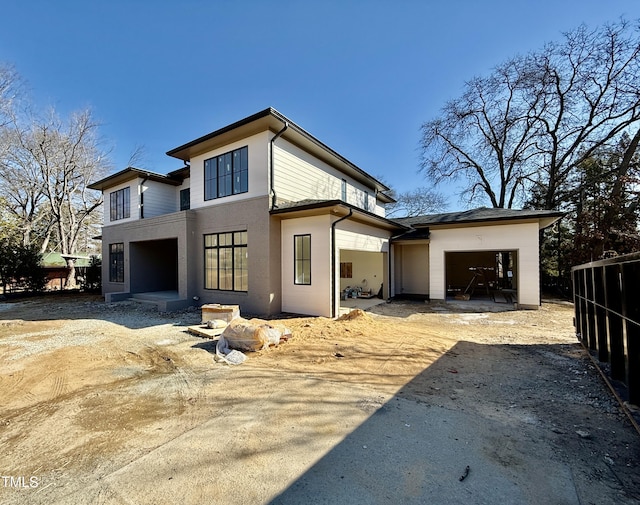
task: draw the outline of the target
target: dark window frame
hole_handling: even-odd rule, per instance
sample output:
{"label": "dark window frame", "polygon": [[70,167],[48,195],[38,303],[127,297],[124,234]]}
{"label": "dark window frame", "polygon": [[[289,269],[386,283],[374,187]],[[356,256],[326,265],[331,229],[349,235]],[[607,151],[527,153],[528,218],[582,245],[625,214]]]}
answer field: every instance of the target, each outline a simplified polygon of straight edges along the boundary
{"label": "dark window frame", "polygon": [[205,160],[204,163],[204,200],[207,201],[248,192],[248,146],[244,146],[239,148]]}
{"label": "dark window frame", "polygon": [[[294,267],[294,285],[312,285],[311,264],[311,234],[300,234],[298,235],[294,235],[294,255],[293,259]],[[304,239],[309,239],[305,249]],[[301,251],[299,251],[299,247],[298,238],[300,241]],[[305,270],[305,265],[308,265],[308,270]],[[308,272],[308,276],[304,275]]]}
{"label": "dark window frame", "polygon": [[[204,290],[227,291],[244,293],[248,292],[248,237],[247,230],[238,230],[236,231],[205,234],[203,238],[204,254]],[[231,287],[221,287],[221,273],[230,272]],[[231,260],[231,266],[221,267],[221,263]],[[207,267],[208,260],[215,261],[215,267]],[[244,285],[237,286],[238,279],[245,279]],[[215,245],[206,245],[209,237]],[[208,277],[210,273],[215,275],[215,281],[210,284],[214,279]],[[241,265],[237,265],[242,257]],[[214,254],[210,259],[209,254]]]}
{"label": "dark window frame", "polygon": [[124,282],[124,243],[113,243],[109,245],[109,282],[122,283]]}
{"label": "dark window frame", "polygon": [[130,186],[126,187],[110,193],[110,221],[115,221],[128,218],[130,217],[130,210],[131,206],[130,201]]}
{"label": "dark window frame", "polygon": [[191,209],[190,208],[190,188],[187,188],[180,190],[179,195],[180,207],[180,211],[187,210]]}

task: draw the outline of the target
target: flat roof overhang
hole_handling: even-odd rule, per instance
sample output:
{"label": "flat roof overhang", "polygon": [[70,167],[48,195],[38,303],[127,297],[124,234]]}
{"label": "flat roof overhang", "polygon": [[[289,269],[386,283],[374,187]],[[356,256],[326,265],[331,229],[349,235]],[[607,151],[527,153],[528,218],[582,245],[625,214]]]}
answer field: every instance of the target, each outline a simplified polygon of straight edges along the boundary
{"label": "flat roof overhang", "polygon": [[184,181],[179,177],[159,174],[145,170],[140,169],[133,167],[127,167],[127,168],[100,180],[92,183],[86,187],[90,189],[103,191],[106,189],[137,178],[141,178],[158,182],[175,186],[179,186]]}
{"label": "flat roof overhang", "polygon": [[[168,151],[166,154],[186,162],[194,157],[243,139],[255,134],[266,131],[278,133],[286,123],[288,127],[281,136],[302,149],[364,184],[383,193],[391,189],[345,158],[276,110],[270,107],[255,114]],[[391,198],[387,194],[385,198]]]}
{"label": "flat roof overhang", "polygon": [[561,216],[549,217],[512,218],[502,219],[487,219],[483,221],[449,222],[451,223],[430,223],[428,227],[432,230],[441,229],[466,228],[472,228],[493,225],[524,224],[529,223],[537,223],[539,230],[545,229],[559,221],[564,215],[563,213]]}
{"label": "flat roof overhang", "polygon": [[298,202],[284,207],[276,208],[270,211],[271,215],[277,216],[283,219],[288,219],[329,214],[338,218],[348,216],[350,212],[352,220],[394,232],[400,232],[409,230],[409,228],[390,220],[359,208],[340,200],[325,200],[321,201],[312,201]]}

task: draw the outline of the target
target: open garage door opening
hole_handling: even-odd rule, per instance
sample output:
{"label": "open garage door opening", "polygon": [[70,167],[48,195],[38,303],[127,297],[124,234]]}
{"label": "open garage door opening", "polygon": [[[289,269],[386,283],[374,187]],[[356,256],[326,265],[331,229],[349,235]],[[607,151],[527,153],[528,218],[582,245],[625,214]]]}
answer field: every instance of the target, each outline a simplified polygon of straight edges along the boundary
{"label": "open garage door opening", "polygon": [[370,252],[340,249],[340,308],[360,308],[365,310],[385,300],[388,296],[388,288],[383,280],[387,277],[387,253]]}
{"label": "open garage door opening", "polygon": [[470,252],[445,252],[447,298],[466,300],[472,299],[492,301],[498,303],[517,303],[518,267],[517,261],[518,257],[517,251],[474,251]]}

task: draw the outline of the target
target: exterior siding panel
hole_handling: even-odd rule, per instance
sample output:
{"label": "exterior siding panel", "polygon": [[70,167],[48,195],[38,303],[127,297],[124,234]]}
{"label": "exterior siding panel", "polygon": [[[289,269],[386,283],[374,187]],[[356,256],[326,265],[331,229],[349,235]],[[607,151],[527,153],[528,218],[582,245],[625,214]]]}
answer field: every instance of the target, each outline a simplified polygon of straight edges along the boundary
{"label": "exterior siding panel", "polygon": [[[277,139],[274,148],[274,155],[275,163],[274,172],[275,188],[278,198],[283,201],[295,202],[307,199],[317,200],[322,199],[342,199],[342,179],[346,180],[347,185],[346,196],[346,202],[371,212],[383,210],[375,207],[375,192],[373,188],[369,188],[283,139]],[[367,191],[370,196],[369,203],[366,196]]]}
{"label": "exterior siding panel", "polygon": [[[330,317],[331,313],[331,303],[330,270],[331,266],[330,241],[330,219],[329,215],[284,220],[281,224],[282,292],[282,311],[287,312]],[[294,236],[303,234],[311,234],[311,285],[294,285]]]}
{"label": "exterior siding panel", "polygon": [[142,185],[144,208],[144,217],[145,219],[175,212],[180,208],[176,206],[176,187],[171,185],[153,181],[147,181]]}

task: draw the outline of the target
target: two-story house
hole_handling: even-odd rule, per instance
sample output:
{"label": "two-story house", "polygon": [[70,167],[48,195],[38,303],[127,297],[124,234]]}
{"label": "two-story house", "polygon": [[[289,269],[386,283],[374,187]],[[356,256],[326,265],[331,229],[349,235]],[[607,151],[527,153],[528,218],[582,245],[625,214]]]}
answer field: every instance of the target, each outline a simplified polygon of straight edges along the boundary
{"label": "two-story house", "polygon": [[[348,284],[387,298],[401,294],[445,298],[456,272],[466,272],[480,261],[496,266],[507,257],[517,303],[523,306],[539,306],[538,255],[538,230],[555,222],[562,214],[522,211],[486,215],[477,210],[472,216],[457,213],[404,220],[390,220],[385,217],[385,205],[393,200],[385,193],[390,189],[274,109],[269,108],[169,151],[168,155],[184,162],[184,167],[165,175],[129,167],[90,185],[104,194],[103,259],[103,292],[107,301],[123,300],[137,293],[159,292],[175,294],[160,305],[166,311],[197,303],[238,304],[244,312],[267,315],[282,312],[330,316],[337,315],[341,296]],[[434,232],[443,236],[442,246],[434,245]]]}

